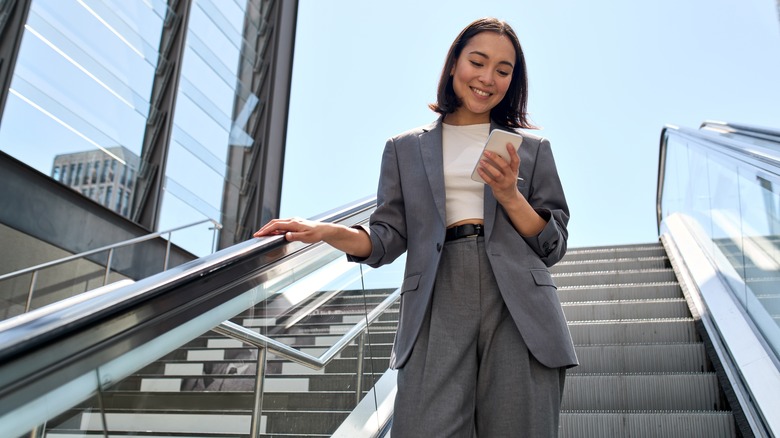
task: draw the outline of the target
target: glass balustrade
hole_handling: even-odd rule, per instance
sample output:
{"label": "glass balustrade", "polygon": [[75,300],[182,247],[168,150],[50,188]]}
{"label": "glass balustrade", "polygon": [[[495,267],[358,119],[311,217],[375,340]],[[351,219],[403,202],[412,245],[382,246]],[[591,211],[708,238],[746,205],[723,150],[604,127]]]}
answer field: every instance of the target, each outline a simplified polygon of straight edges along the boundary
{"label": "glass balustrade", "polygon": [[780,194],[779,186],[780,142],[771,136],[753,137],[749,143],[735,141],[733,132],[721,135],[668,127],[664,132],[666,147],[666,157],[661,176],[663,181],[660,196],[660,220],[675,215],[683,217],[689,229],[697,236],[698,242],[718,268],[725,280],[776,356],[780,356]]}

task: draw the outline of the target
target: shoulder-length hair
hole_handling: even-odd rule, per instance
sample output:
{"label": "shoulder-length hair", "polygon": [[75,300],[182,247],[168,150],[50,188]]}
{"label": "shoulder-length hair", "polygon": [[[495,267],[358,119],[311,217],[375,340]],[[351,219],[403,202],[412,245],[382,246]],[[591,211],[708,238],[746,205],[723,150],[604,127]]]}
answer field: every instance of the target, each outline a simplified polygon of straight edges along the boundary
{"label": "shoulder-length hair", "polygon": [[515,50],[516,58],[509,89],[503,99],[491,111],[490,115],[492,120],[506,127],[535,129],[536,127],[528,121],[527,115],[528,83],[525,60],[519,40],[514,31],[508,23],[491,17],[476,20],[463,29],[451,45],[439,80],[436,103],[429,104],[429,108],[438,113],[444,115],[455,112],[462,103],[455,93],[452,82],[451,72],[462,51],[472,37],[482,32],[494,32],[500,35],[508,37]]}

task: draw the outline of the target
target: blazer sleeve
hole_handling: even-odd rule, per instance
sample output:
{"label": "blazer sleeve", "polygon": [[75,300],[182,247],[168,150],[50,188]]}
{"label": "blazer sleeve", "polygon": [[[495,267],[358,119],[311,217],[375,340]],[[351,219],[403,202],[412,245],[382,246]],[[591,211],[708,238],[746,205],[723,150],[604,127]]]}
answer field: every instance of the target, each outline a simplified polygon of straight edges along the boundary
{"label": "blazer sleeve", "polygon": [[363,258],[347,255],[349,261],[364,263],[375,268],[392,262],[407,249],[407,232],[405,216],[405,207],[400,174],[397,157],[396,143],[394,139],[388,139],[383,154],[377,193],[377,206],[369,220],[369,226],[358,226],[368,233],[372,246],[370,256]]}
{"label": "blazer sleeve", "polygon": [[566,252],[568,235],[567,226],[569,219],[569,210],[553,156],[549,141],[542,137],[537,153],[529,189],[528,202],[547,223],[540,233],[535,236],[523,237],[528,244],[548,267],[553,265],[562,259]]}

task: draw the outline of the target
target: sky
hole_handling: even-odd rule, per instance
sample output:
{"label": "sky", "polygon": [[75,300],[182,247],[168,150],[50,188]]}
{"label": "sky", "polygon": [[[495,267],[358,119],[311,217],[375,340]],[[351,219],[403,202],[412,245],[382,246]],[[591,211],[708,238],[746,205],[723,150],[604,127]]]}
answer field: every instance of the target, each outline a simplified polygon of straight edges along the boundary
{"label": "sky", "polygon": [[426,107],[434,101],[438,79],[450,44],[464,26],[480,17],[493,16],[509,22],[518,35],[525,54],[529,78],[529,115],[540,130],[531,132],[549,138],[571,212],[569,248],[654,242],[658,239],[655,211],[660,133],[665,124],[697,129],[704,120],[717,120],[780,129],[780,17],[776,0],[662,0],[647,2],[609,0],[491,1],[428,1],[300,0],[298,17],[282,199],[281,216],[311,217],[366,196],[375,195],[384,141],[399,133],[434,121],[438,116]]}

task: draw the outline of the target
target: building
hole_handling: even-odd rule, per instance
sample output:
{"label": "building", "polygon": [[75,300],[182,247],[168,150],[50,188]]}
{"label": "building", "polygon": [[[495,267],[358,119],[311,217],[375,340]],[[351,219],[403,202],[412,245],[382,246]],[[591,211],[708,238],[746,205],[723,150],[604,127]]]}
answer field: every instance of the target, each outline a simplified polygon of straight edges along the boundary
{"label": "building", "polygon": [[70,187],[79,192],[84,196],[125,217],[129,218],[130,208],[134,200],[134,189],[140,158],[125,147],[120,146],[105,149],[65,154],[55,156],[50,177]]}

